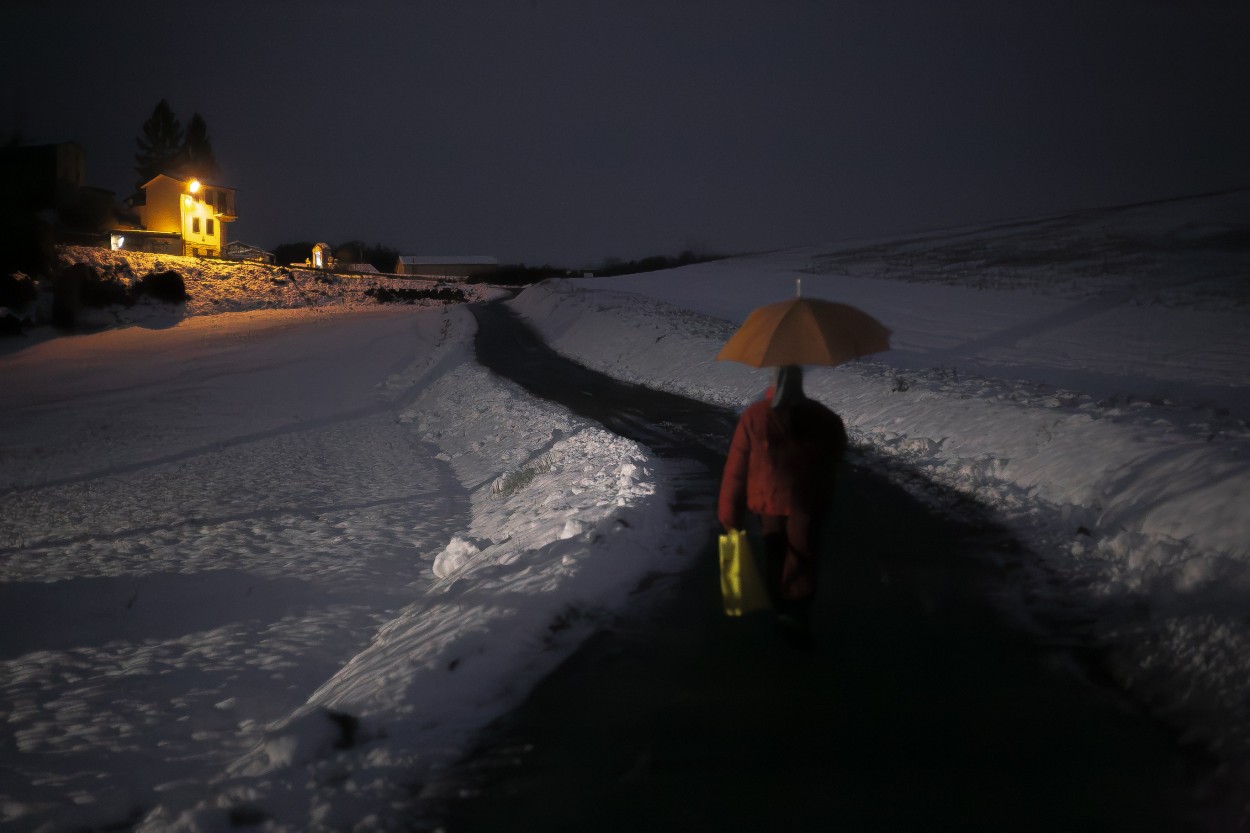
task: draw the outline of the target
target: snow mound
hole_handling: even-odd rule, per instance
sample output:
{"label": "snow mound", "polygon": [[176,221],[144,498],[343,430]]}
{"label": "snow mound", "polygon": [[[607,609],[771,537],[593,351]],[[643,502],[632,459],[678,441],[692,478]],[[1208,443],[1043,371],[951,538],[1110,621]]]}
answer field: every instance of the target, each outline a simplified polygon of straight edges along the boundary
{"label": "snow mound", "polygon": [[432,566],[432,570],[435,576],[441,579],[449,576],[464,569],[471,559],[480,552],[479,548],[472,543],[456,535],[443,552],[439,553]]}

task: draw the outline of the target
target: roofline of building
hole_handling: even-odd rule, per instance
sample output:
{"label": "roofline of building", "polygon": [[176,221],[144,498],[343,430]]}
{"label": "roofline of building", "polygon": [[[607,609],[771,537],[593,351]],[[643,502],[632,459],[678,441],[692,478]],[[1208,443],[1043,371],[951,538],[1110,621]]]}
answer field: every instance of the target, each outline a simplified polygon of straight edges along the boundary
{"label": "roofline of building", "polygon": [[[150,184],[158,179],[163,177],[179,183],[186,183],[193,179],[200,179],[197,177],[191,177],[181,178],[162,173],[159,173],[141,185],[139,189],[146,189]],[[204,187],[222,190],[228,190],[237,192],[239,189],[229,186],[221,185],[203,180],[199,180]]]}

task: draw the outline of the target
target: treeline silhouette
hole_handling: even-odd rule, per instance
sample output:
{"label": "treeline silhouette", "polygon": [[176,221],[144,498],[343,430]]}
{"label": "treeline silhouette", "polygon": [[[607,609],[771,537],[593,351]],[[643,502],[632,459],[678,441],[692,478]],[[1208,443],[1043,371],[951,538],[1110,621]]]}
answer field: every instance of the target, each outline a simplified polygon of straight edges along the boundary
{"label": "treeline silhouette", "polygon": [[725,255],[715,254],[701,254],[686,250],[674,257],[668,256],[653,256],[631,261],[622,261],[611,257],[596,269],[592,270],[596,276],[611,276],[656,271],[723,259]]}
{"label": "treeline silhouette", "polygon": [[[627,261],[609,257],[597,266],[573,269],[550,265],[530,266],[523,263],[502,265],[492,272],[467,278],[466,282],[511,286],[523,286],[556,277],[610,276],[648,272],[722,259],[722,254],[702,254],[687,250],[675,256],[662,255]],[[399,250],[380,243],[371,245],[357,239],[330,246],[338,266],[367,263],[384,273],[393,273],[400,254]],[[277,245],[273,250],[276,264],[300,264],[310,259],[314,241],[299,241]]]}
{"label": "treeline silhouette", "polygon": [[723,259],[723,254],[701,254],[686,250],[675,256],[652,256],[636,260],[626,261],[611,257],[598,266],[579,269],[570,269],[547,265],[532,267],[524,265],[504,265],[490,274],[477,276],[469,279],[469,283],[486,283],[509,286],[528,285],[554,277],[612,276],[655,271]]}

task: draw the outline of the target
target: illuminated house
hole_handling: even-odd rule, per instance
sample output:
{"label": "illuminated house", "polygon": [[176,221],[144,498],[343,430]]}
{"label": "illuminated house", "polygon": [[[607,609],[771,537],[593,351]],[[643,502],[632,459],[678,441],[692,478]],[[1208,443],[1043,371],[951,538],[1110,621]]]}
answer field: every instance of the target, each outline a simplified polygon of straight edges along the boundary
{"label": "illuminated house", "polygon": [[177,179],[161,173],[142,186],[142,201],[133,206],[143,228],[115,232],[111,248],[219,258],[227,244],[226,224],[236,219],[234,189],[203,183],[197,179]]}

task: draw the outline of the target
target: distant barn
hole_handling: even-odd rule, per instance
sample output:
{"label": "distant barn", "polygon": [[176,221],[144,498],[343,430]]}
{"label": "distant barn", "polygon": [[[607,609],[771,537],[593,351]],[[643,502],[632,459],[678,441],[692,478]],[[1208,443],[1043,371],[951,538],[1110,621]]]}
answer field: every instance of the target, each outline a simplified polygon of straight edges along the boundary
{"label": "distant barn", "polygon": [[436,257],[414,256],[400,256],[395,269],[395,274],[442,278],[464,278],[494,273],[500,267],[496,258],[481,256],[450,256]]}
{"label": "distant barn", "polygon": [[223,252],[224,259],[239,261],[248,261],[272,264],[275,260],[273,253],[239,241],[231,241],[226,246]]}

